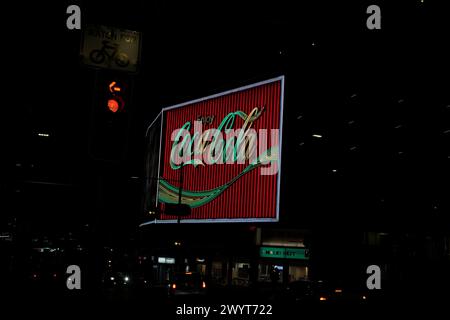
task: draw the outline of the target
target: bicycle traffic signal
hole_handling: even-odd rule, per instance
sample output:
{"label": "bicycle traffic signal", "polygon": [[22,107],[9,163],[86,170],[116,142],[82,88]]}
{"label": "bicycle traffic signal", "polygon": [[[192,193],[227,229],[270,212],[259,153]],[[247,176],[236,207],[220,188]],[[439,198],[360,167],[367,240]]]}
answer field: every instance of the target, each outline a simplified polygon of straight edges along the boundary
{"label": "bicycle traffic signal", "polygon": [[122,112],[124,111],[125,103],[123,96],[125,90],[126,90],[124,85],[123,83],[119,83],[115,81],[113,81],[109,83],[108,87],[109,91],[109,95],[107,98],[107,106],[109,110],[110,111],[114,113],[118,112]]}
{"label": "bicycle traffic signal", "polygon": [[94,93],[94,104],[92,108],[92,116],[90,138],[90,152],[96,159],[111,160],[121,160],[125,153],[127,147],[129,126],[130,122],[131,92],[133,78],[127,75],[104,72],[97,75]]}

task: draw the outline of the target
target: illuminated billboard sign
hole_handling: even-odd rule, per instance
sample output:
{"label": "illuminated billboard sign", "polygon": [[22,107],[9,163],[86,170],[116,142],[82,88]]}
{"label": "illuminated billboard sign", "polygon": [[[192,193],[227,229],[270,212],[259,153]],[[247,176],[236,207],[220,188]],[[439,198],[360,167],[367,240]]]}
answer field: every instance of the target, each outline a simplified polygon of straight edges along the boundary
{"label": "illuminated billboard sign", "polygon": [[303,248],[278,247],[261,247],[260,250],[260,257],[270,258],[291,259],[304,260],[308,260],[309,258],[309,253],[307,249]]}
{"label": "illuminated billboard sign", "polygon": [[[182,217],[182,222],[277,222],[279,217],[280,179],[284,81],[283,76],[251,85],[169,107],[163,109],[160,115],[158,174],[155,200],[162,213],[158,222],[177,222],[177,216],[164,213],[165,204],[177,204],[180,199],[180,181],[182,181],[181,190],[181,203],[189,205],[191,209],[190,215]],[[156,161],[153,161],[152,167],[153,173]]]}

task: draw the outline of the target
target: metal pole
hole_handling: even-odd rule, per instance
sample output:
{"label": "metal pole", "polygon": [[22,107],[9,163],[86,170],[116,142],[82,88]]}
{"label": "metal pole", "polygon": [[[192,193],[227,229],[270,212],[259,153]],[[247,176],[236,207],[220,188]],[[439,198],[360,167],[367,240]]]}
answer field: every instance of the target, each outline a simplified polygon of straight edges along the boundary
{"label": "metal pole", "polygon": [[[180,178],[179,195],[179,199],[178,203],[180,206],[182,198],[183,178],[183,170],[184,166],[182,162],[181,164],[180,171]],[[181,217],[181,216],[182,215],[178,214],[178,218],[177,223],[180,223]]]}

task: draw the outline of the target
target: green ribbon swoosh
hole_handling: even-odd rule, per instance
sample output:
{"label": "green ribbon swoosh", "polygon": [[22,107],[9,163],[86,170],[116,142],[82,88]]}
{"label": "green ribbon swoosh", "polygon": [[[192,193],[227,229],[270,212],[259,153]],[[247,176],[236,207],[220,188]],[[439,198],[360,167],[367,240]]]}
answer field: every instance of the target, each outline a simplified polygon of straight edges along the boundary
{"label": "green ribbon swoosh", "polygon": [[[226,183],[216,188],[200,191],[182,190],[182,197],[181,202],[188,205],[192,208],[200,207],[212,201],[243,176],[253,170],[265,164],[278,161],[278,147],[272,147],[259,156],[254,163],[249,164],[243,171]],[[165,180],[161,180],[159,186],[159,196],[158,198],[160,202],[174,204],[178,203],[179,195],[179,188],[169,183]]]}

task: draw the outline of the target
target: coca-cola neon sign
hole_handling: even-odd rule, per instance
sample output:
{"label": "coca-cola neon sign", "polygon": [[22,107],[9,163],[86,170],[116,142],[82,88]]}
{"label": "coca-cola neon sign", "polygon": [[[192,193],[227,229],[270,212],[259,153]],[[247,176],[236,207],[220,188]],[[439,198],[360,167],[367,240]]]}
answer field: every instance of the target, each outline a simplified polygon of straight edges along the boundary
{"label": "coca-cola neon sign", "polygon": [[[274,222],[279,220],[280,181],[284,77],[280,77],[163,109],[162,115],[163,121],[160,156],[159,183],[157,199],[160,205],[178,203],[180,186],[178,180],[181,167],[183,167],[184,182],[182,188],[181,201],[192,208],[191,215],[183,218],[183,222]],[[177,217],[162,215],[161,222],[177,222]]]}

